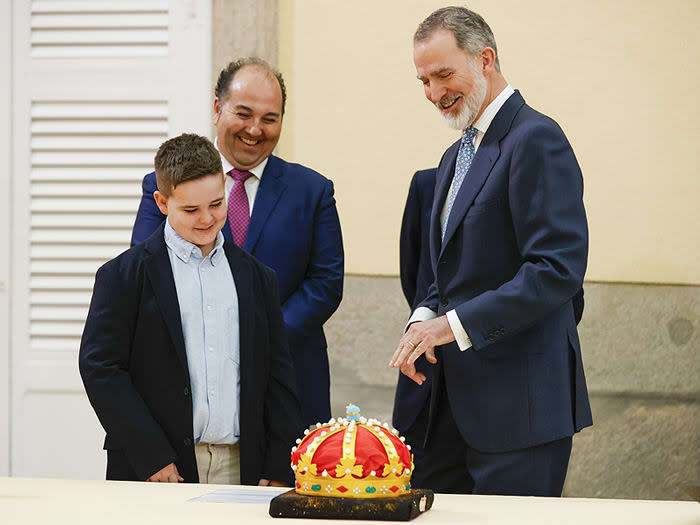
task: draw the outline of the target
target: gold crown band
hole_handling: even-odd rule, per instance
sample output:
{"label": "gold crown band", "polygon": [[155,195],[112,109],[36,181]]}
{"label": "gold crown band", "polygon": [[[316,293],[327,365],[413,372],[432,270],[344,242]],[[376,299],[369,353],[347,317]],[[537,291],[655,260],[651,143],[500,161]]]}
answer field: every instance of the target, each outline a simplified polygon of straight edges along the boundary
{"label": "gold crown band", "polygon": [[310,495],[317,495],[350,498],[384,498],[410,493],[410,475],[390,476],[385,478],[375,477],[357,479],[350,476],[342,479],[333,478],[329,476],[325,477],[297,474],[297,482],[296,493]]}

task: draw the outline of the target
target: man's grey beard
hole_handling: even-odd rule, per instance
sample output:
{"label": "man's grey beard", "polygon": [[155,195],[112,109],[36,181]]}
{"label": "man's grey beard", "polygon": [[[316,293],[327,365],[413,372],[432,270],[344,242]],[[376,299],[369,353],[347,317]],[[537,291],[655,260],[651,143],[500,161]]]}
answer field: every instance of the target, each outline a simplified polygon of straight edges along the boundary
{"label": "man's grey beard", "polygon": [[479,70],[475,59],[472,65],[472,75],[474,82],[472,89],[463,102],[461,111],[456,115],[446,114],[441,111],[439,103],[435,105],[444,117],[449,127],[461,131],[465,130],[474,122],[485,99],[487,90],[487,82],[484,76]]}

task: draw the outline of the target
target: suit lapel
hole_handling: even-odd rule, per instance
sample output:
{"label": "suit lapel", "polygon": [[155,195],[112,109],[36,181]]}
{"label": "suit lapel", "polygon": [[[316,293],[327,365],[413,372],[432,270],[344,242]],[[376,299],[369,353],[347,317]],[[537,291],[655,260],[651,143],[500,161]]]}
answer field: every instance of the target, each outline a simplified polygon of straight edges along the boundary
{"label": "suit lapel", "polygon": [[249,253],[253,253],[256,245],[260,237],[265,224],[287,187],[286,183],[282,179],[282,171],[279,159],[273,156],[270,156],[261,179],[254,203],[253,209],[246,238],[244,242],[243,249]]}
{"label": "suit lapel", "polygon": [[189,374],[178,299],[171,265],[164,238],[164,222],[153,236],[147,240],[145,249],[150,254],[145,260],[146,271],[153,288],[155,296],[165,323],[174,345],[177,356],[186,373]]}
{"label": "suit lapel", "polygon": [[238,300],[239,324],[240,369],[241,395],[250,391],[247,384],[253,374],[243,373],[254,363],[253,354],[253,315],[254,295],[252,286],[253,278],[251,264],[247,263],[239,249],[231,242],[225,242],[224,249],[234,281]]}
{"label": "suit lapel", "polygon": [[499,141],[487,140],[491,129],[490,127],[482,141],[456,197],[448,219],[445,235],[442,244],[442,250],[446,246],[449,241],[486,180],[494,164],[500,153]]}
{"label": "suit lapel", "polygon": [[[524,101],[517,90],[502,106],[492,121],[478,148],[471,165],[454,202],[448,221],[444,239],[441,246],[440,255],[449,242],[475,198],[483,186],[500,154],[500,141],[509,130],[515,116],[524,103]],[[451,171],[454,176],[454,164]]]}

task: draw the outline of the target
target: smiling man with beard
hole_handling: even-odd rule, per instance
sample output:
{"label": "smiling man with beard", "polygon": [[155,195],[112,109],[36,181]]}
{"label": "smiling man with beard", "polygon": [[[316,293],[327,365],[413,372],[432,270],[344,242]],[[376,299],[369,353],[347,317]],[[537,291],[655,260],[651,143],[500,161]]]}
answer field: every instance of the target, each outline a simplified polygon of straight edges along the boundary
{"label": "smiling man with beard", "polygon": [[481,16],[465,8],[447,7],[434,12],[420,24],[414,36],[414,64],[428,100],[435,105],[450,126],[462,132],[462,137],[444,153],[438,168],[430,228],[430,247],[434,280],[424,301],[415,309],[390,363],[419,384],[426,378],[413,364],[422,353],[435,365],[424,462],[423,486],[438,492],[519,495],[561,496],[574,434],[592,423],[577,331],[574,298],[579,297],[587,262],[588,238],[581,172],[571,147],[557,123],[529,107],[501,74],[494,34]]}

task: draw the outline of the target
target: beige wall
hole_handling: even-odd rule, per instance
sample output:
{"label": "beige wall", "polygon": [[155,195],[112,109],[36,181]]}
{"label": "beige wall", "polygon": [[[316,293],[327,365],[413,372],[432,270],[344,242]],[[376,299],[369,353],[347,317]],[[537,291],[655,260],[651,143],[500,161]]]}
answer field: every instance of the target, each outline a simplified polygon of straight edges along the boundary
{"label": "beige wall", "polygon": [[[700,284],[700,175],[700,105],[696,94],[700,83],[700,3],[695,0],[658,2],[631,0],[574,2],[501,0],[497,2],[471,1],[468,6],[484,15],[496,35],[503,73],[529,104],[559,121],[572,143],[583,169],[590,233],[589,280]],[[407,0],[279,0],[279,64],[286,77],[289,90],[288,110],[279,152],[284,158],[313,167],[334,180],[345,240],[347,273],[394,276],[398,271],[398,232],[410,177],[415,170],[437,165],[443,151],[456,138],[424,97],[412,63],[412,33],[423,17],[447,2]]]}

